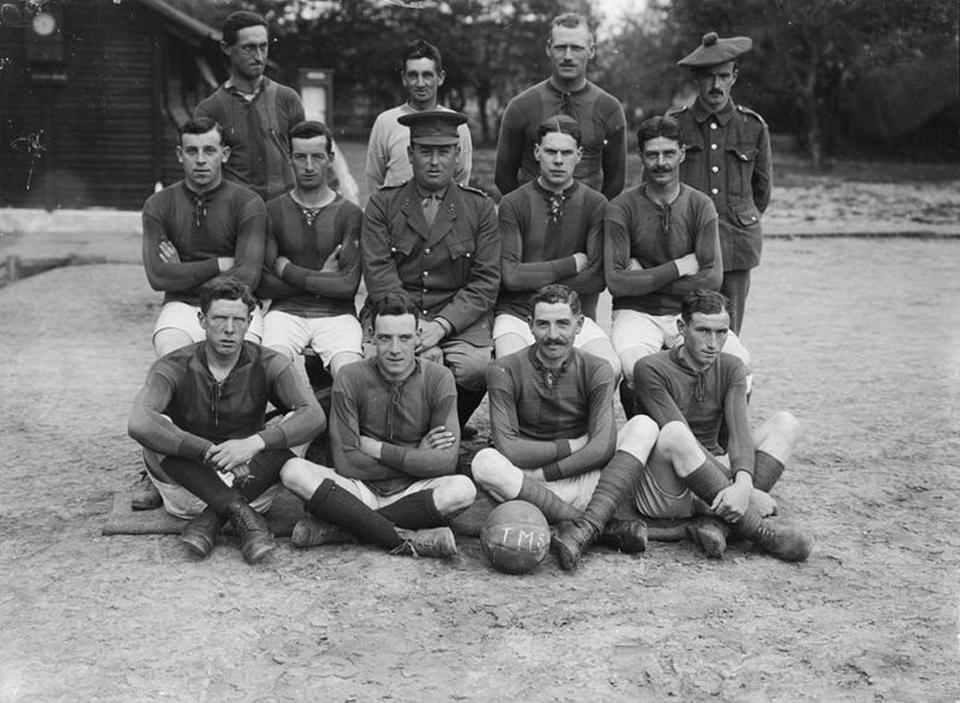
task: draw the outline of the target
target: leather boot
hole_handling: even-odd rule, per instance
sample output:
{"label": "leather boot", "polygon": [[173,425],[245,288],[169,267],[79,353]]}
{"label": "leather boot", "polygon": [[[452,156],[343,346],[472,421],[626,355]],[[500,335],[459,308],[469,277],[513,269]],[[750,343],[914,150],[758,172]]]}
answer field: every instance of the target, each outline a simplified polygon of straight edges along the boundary
{"label": "leather boot", "polygon": [[642,519],[627,519],[611,518],[605,526],[603,531],[597,539],[597,543],[620,551],[624,553],[640,553],[646,550],[648,542],[647,525]]}
{"label": "leather boot", "polygon": [[727,546],[726,539],[731,527],[728,523],[720,519],[710,516],[703,515],[694,518],[687,523],[686,528],[687,534],[691,541],[699,545],[707,556],[713,558],[722,558]]}
{"label": "leather boot", "polygon": [[568,571],[577,569],[580,561],[586,549],[597,537],[595,528],[581,519],[566,521],[560,524],[556,534],[551,541],[551,546],[556,553],[561,568]]}
{"label": "leather boot", "polygon": [[241,541],[241,550],[244,558],[248,563],[253,564],[259,561],[274,549],[276,545],[265,519],[246,503],[241,501],[235,501],[227,506],[225,512]]}
{"label": "leather boot", "polygon": [[750,530],[751,534],[741,530],[740,522],[733,524],[733,532],[752,540],[768,553],[782,560],[793,562],[805,561],[808,557],[812,550],[812,541],[810,537],[797,528],[789,526],[778,526],[769,521],[760,519],[759,525]]}
{"label": "leather boot", "polygon": [[396,528],[397,535],[403,540],[403,544],[394,549],[392,553],[401,554],[406,554],[416,557],[424,557],[447,558],[454,556],[457,552],[455,537],[449,527],[414,530],[410,530],[402,528]]}
{"label": "leather boot", "polygon": [[357,543],[356,538],[345,529],[307,516],[296,523],[291,534],[291,545],[298,548],[306,548],[326,544]]}
{"label": "leather boot", "polygon": [[134,511],[155,509],[162,506],[162,498],[158,490],[153,482],[148,475],[146,470],[143,470],[132,489],[131,498],[131,507]]}
{"label": "leather boot", "polygon": [[208,506],[204,511],[190,521],[181,532],[181,542],[193,553],[202,558],[207,557],[214,547],[215,541],[220,528],[220,517]]}

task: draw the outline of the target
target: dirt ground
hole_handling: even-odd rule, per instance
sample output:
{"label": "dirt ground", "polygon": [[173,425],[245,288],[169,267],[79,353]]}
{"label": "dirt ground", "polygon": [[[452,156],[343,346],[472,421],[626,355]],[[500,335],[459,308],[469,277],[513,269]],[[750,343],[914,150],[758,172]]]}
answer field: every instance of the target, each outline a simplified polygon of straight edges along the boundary
{"label": "dirt ground", "polygon": [[532,575],[512,578],[489,570],[474,539],[459,538],[461,553],[454,561],[412,560],[353,545],[295,551],[285,541],[265,563],[250,568],[228,537],[205,563],[188,558],[174,536],[100,536],[115,491],[128,487],[138,464],[136,447],[124,432],[129,404],[152,358],[148,336],[159,301],[136,264],[112,264],[56,269],[0,289],[4,333],[0,338],[0,424],[4,429],[0,455],[0,703],[15,701],[661,701],[958,701],[958,569],[960,542],[956,520],[960,457],[960,390],[958,240],[771,240],[755,279],[743,337],[756,358],[755,419],[789,407],[805,422],[807,434],[776,495],[783,518],[805,526],[815,535],[815,552],[804,565],[786,564],[735,545],[722,561],[706,560],[688,543],[656,544],[639,558],[594,550],[577,574],[563,573],[551,559]]}

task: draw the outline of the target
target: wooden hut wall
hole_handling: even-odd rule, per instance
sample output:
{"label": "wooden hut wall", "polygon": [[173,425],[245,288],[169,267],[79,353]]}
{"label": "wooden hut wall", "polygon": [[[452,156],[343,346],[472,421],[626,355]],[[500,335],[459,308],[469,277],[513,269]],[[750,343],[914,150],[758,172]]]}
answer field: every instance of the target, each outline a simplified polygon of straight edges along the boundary
{"label": "wooden hut wall", "polygon": [[[162,140],[165,120],[155,86],[159,84],[157,47],[163,36],[158,18],[135,3],[63,2],[63,28],[66,59],[61,72],[66,75],[63,82],[40,82],[33,79],[24,54],[25,28],[2,28],[0,33],[5,59],[0,78],[0,130],[4,145],[14,145],[10,157],[0,160],[0,205],[30,207],[74,207],[97,206],[138,209],[162,175],[160,149],[154,140]],[[24,140],[41,135],[35,142],[39,149],[30,153]]]}

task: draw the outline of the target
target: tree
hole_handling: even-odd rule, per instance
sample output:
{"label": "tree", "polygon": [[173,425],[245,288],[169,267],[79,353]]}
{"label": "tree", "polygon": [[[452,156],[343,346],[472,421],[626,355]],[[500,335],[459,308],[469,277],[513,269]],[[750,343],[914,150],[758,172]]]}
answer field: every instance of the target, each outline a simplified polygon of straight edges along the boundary
{"label": "tree", "polygon": [[[775,116],[794,130],[799,146],[808,152],[818,167],[825,148],[846,131],[842,107],[844,95],[867,74],[931,55],[936,47],[955,46],[957,29],[957,6],[954,0],[835,0],[807,0],[798,3],[785,0],[742,0],[734,5],[727,0],[651,0],[647,16],[657,23],[653,30],[649,25],[633,28],[632,34],[621,39],[624,48],[653,38],[658,49],[670,52],[666,59],[671,64],[696,47],[705,31],[717,31],[721,36],[748,35],[754,39],[754,50],[741,59],[737,94],[749,93],[765,117]],[[669,85],[678,86],[678,69],[670,65],[658,65]],[[637,71],[633,67],[619,64],[608,67],[609,72]],[[650,67],[657,69],[657,57],[641,53]]]}

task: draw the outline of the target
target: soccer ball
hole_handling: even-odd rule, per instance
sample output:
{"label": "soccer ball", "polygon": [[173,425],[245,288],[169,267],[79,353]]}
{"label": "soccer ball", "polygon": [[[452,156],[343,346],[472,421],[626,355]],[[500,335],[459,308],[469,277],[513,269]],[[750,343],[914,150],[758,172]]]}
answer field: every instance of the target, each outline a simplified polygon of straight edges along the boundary
{"label": "soccer ball", "polygon": [[531,572],[544,560],[550,548],[550,530],[546,519],[537,507],[525,501],[514,500],[499,505],[491,512],[480,533],[480,543],[482,551],[489,563],[496,569],[509,574],[522,574]]}

